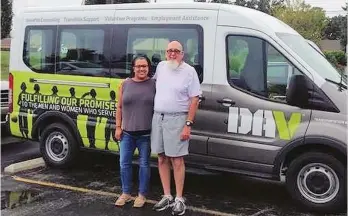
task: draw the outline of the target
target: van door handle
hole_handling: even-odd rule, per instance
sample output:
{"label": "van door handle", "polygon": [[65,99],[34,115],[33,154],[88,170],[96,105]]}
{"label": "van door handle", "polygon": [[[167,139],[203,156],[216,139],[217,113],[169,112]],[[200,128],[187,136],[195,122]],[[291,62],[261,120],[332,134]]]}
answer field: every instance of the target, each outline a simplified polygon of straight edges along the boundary
{"label": "van door handle", "polygon": [[230,100],[232,99],[225,98],[223,99],[218,100],[216,101],[224,106],[230,106],[235,105],[235,101]]}

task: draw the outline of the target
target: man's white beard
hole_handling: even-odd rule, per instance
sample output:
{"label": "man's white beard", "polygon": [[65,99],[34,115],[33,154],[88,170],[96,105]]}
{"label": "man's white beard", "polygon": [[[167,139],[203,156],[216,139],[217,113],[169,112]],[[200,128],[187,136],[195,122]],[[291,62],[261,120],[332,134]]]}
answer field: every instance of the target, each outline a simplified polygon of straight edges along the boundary
{"label": "man's white beard", "polygon": [[168,60],[167,63],[168,67],[172,70],[174,70],[178,68],[179,64],[176,60]]}

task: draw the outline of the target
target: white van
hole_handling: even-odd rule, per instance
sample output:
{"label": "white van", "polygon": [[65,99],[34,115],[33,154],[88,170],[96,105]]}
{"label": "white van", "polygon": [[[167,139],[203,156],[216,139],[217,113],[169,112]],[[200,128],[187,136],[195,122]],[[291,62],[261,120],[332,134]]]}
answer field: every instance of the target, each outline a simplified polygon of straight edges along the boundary
{"label": "white van", "polygon": [[[274,17],[248,8],[230,5],[207,3],[174,3],[160,4],[133,4],[95,5],[74,7],[32,8],[19,12],[15,19],[13,37],[11,44],[10,67],[9,122],[12,135],[40,141],[42,154],[48,165],[60,167],[72,164],[79,149],[87,148],[99,151],[118,153],[118,141],[114,138],[116,105],[118,96],[116,92],[121,81],[130,75],[132,58],[138,54],[147,55],[152,61],[152,72],[160,61],[164,60],[166,45],[173,40],[178,40],[183,44],[185,61],[197,70],[203,93],[192,130],[193,135],[190,144],[190,154],[186,159],[187,166],[193,165],[202,169],[222,171],[276,180],[285,182],[291,196],[305,206],[315,210],[330,212],[345,209],[346,201],[347,123],[347,82],[329,62],[298,33]],[[156,164],[156,155],[151,158]]]}

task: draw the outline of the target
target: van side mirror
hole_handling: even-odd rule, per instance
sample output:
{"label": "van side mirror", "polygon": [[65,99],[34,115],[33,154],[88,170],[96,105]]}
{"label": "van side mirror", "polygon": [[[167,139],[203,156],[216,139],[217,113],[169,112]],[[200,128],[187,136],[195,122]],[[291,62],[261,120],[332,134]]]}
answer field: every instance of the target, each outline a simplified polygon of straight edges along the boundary
{"label": "van side mirror", "polygon": [[304,108],[308,107],[309,103],[309,91],[307,82],[305,76],[301,75],[293,75],[290,80],[287,91],[286,96],[286,100],[289,105],[291,105],[299,107]]}

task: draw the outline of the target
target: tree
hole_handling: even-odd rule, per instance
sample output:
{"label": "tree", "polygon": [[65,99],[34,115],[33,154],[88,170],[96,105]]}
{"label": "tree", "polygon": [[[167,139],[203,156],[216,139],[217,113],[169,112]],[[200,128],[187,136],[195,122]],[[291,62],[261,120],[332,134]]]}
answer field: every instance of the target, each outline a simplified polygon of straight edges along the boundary
{"label": "tree", "polygon": [[346,47],[347,49],[346,45],[347,47],[347,14],[344,19],[344,22],[342,22],[341,30],[340,41],[341,46],[345,52],[347,52]]}
{"label": "tree", "polygon": [[[346,15],[344,19],[343,26],[342,24],[341,32],[340,43],[343,48],[344,51],[347,52],[347,24],[348,20],[346,19],[348,18],[347,15]],[[344,11],[347,11],[348,5],[348,1],[346,4],[346,7],[342,7]]]}
{"label": "tree", "polygon": [[235,4],[237,5],[246,7],[258,10],[268,14],[272,14],[272,8],[276,6],[280,6],[283,5],[284,0],[236,0]]}
{"label": "tree", "polygon": [[148,2],[148,0],[85,0],[85,4],[88,5],[105,4],[112,4],[129,3],[137,3]]}
{"label": "tree", "polygon": [[331,18],[328,18],[328,24],[324,31],[324,36],[326,39],[333,40],[338,40],[341,38],[342,32],[342,28],[344,28],[344,26],[343,26],[346,21],[347,18],[343,16],[339,15],[340,16],[335,16]]}
{"label": "tree", "polygon": [[[229,4],[231,3],[227,0],[213,0],[210,2],[214,3],[218,3]],[[199,1],[202,2],[204,1]],[[205,0],[204,2],[206,2]]]}
{"label": "tree", "polygon": [[106,0],[85,0],[85,5],[91,5],[102,4],[106,4]]}
{"label": "tree", "polygon": [[[264,12],[264,13],[271,14],[272,8],[274,6],[280,5],[285,1],[283,0],[235,0],[234,4],[233,1],[231,0],[213,0],[209,2],[216,3],[233,4],[240,6],[246,7]],[[208,2],[208,0],[193,0],[196,2]]]}
{"label": "tree", "polygon": [[144,3],[149,1],[146,0],[112,0],[113,5],[114,4],[129,3]]}
{"label": "tree", "polygon": [[91,5],[102,4],[106,4],[106,0],[85,0],[85,5]]}
{"label": "tree", "polygon": [[2,0],[1,3],[1,39],[8,37],[11,31],[12,27],[12,19],[13,15],[12,10],[12,1],[10,0]]}
{"label": "tree", "polygon": [[318,44],[322,38],[322,33],[327,25],[327,21],[324,10],[321,8],[316,7],[312,7],[304,2],[303,0],[287,0],[285,6],[278,7],[274,9],[273,15],[284,22],[290,26],[298,32],[305,38],[310,40]]}

